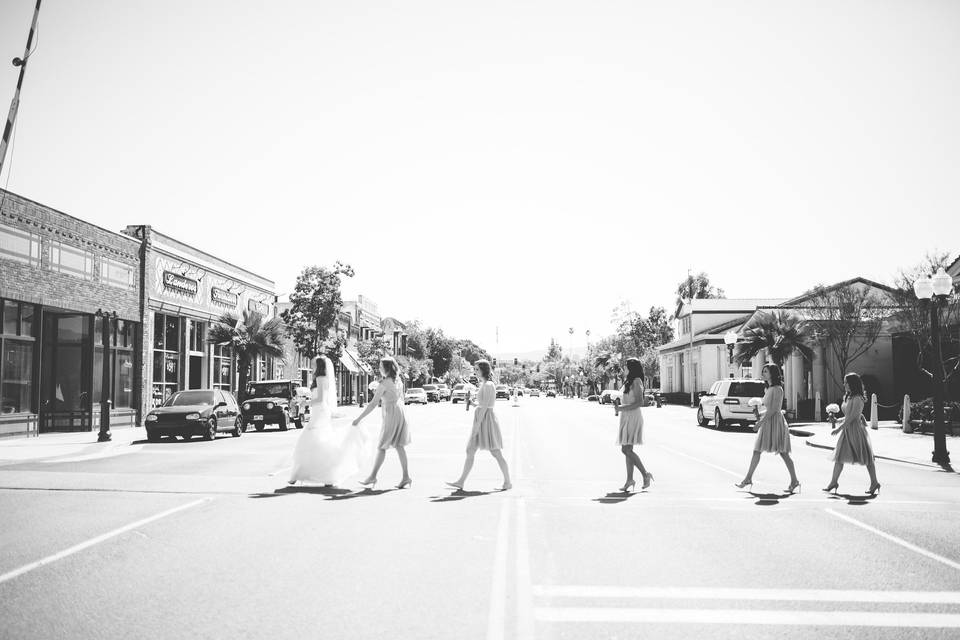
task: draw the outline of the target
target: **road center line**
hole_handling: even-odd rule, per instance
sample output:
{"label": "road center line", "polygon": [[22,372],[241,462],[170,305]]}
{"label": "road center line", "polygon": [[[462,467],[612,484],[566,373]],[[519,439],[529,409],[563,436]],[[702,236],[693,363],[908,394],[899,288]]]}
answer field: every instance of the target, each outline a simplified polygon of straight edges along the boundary
{"label": "road center line", "polygon": [[960,615],[952,614],[862,611],[841,612],[786,610],[702,609],[640,609],[604,607],[600,608],[537,608],[535,612],[538,620],[549,622],[616,622],[698,624],[819,626],[944,628],[960,628]]}
{"label": "road center line", "polygon": [[883,531],[854,518],[828,508],[825,511],[836,517],[890,541],[914,552],[941,563],[954,569],[960,570],[960,564],[954,561],[913,544],[905,540]]}
{"label": "road center line", "polygon": [[516,532],[516,576],[517,598],[517,640],[533,640],[535,636],[533,608],[533,602],[527,521],[526,502],[524,498],[518,498],[516,502],[517,519]]}
{"label": "road center line", "polygon": [[211,498],[202,498],[167,510],[146,518],[128,524],[73,546],[54,554],[6,573],[0,576],[0,583],[5,582],[38,568],[62,559],[129,531],[174,514],[200,505],[213,499]]}
{"label": "road center line", "polygon": [[504,499],[501,504],[494,559],[487,633],[487,640],[503,640],[505,631],[506,585],[508,546],[510,507],[510,501]]}
{"label": "road center line", "polygon": [[628,587],[597,585],[535,585],[532,590],[533,596],[548,598],[585,598],[693,600],[772,601],[805,602],[910,603],[960,605],[960,591],[896,591],[874,590],[805,589],[722,588],[700,587]]}
{"label": "road center line", "polygon": [[654,446],[679,456],[684,457],[704,465],[718,470],[738,478],[742,477],[742,475],[738,473],[685,453],[674,449],[665,445],[659,444]]}

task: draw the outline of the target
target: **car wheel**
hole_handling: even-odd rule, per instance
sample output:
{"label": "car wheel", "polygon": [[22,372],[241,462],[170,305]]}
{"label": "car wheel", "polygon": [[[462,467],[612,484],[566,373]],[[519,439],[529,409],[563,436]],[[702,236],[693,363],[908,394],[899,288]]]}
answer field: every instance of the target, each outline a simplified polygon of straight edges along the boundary
{"label": "car wheel", "polygon": [[726,427],[726,423],[722,416],[718,407],[715,411],[714,420],[716,429],[722,430]]}
{"label": "car wheel", "polygon": [[238,417],[235,422],[234,428],[231,432],[233,437],[240,437],[245,430],[244,422]]}
{"label": "car wheel", "polygon": [[161,441],[161,435],[158,433],[147,429],[147,438],[149,442],[154,443]]}
{"label": "car wheel", "polygon": [[705,416],[703,411],[703,407],[699,405],[697,413],[697,421],[699,426],[704,427],[708,425],[709,421]]}
{"label": "car wheel", "polygon": [[211,441],[215,439],[217,431],[216,420],[211,419],[208,423],[205,431],[203,435],[204,440]]}
{"label": "car wheel", "polygon": [[279,428],[282,431],[286,431],[288,428],[288,416],[285,414],[280,415]]}
{"label": "car wheel", "polygon": [[265,426],[263,423],[255,423],[255,430],[259,432],[261,432],[264,430]]}

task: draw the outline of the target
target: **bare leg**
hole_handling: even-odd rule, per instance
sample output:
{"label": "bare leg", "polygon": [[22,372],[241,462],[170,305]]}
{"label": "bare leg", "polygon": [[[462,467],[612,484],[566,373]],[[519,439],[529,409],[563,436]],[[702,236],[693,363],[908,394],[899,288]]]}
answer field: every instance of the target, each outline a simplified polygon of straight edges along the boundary
{"label": "bare leg", "polygon": [[372,484],[376,482],[378,473],[384,462],[386,453],[385,449],[378,449],[373,469],[367,479],[360,484]]}
{"label": "bare leg", "polygon": [[509,469],[507,463],[502,454],[501,450],[497,449],[490,452],[497,462],[503,475],[504,481],[503,488],[505,490],[513,487],[510,479]]}
{"label": "bare leg", "polygon": [[462,489],[473,466],[477,449],[476,445],[472,441],[466,451],[466,456],[461,475],[458,480],[452,483],[447,483],[453,486]]}
{"label": "bare leg", "polygon": [[624,452],[624,459],[626,466],[627,479],[626,484],[633,482],[634,464],[630,457],[628,453]]}
{"label": "bare leg", "polygon": [[877,479],[875,462],[871,461],[866,465],[868,473],[870,477],[871,487],[875,486],[879,484]]}
{"label": "bare leg", "polygon": [[401,484],[406,482],[410,480],[408,469],[408,461],[404,446],[398,445],[397,444],[396,449],[400,461],[402,472],[402,477]]}
{"label": "bare leg", "polygon": [[843,463],[839,462],[835,462],[831,480],[830,485],[833,486],[838,485],[839,478],[843,469]]}
{"label": "bare leg", "polygon": [[755,471],[759,463],[761,455],[761,451],[754,451],[750,462],[748,472],[745,477],[741,484],[742,485],[752,484],[752,478]]}
{"label": "bare leg", "polygon": [[791,481],[791,485],[797,484],[799,482],[797,476],[796,477],[795,465],[790,456],[788,452],[782,452],[781,456],[785,464],[790,475]]}

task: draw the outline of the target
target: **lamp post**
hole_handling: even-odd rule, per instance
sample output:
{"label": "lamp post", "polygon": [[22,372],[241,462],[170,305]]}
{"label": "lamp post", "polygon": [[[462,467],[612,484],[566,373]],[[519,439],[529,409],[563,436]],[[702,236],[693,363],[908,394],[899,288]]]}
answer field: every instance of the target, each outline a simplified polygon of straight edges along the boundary
{"label": "lamp post", "polygon": [[98,308],[95,316],[101,320],[101,336],[103,353],[101,387],[100,420],[98,442],[109,442],[112,438],[110,427],[110,417],[112,402],[110,395],[112,385],[111,372],[111,365],[113,360],[110,349],[113,325],[117,318],[116,312],[105,312]]}
{"label": "lamp post", "polygon": [[946,447],[944,415],[945,382],[944,378],[942,347],[940,337],[940,310],[945,304],[952,291],[952,279],[941,267],[933,277],[923,277],[914,282],[914,292],[917,298],[929,306],[930,316],[930,337],[933,350],[934,360],[931,375],[933,382],[934,422],[934,450],[932,456],[932,461],[943,466],[950,465],[950,457]]}
{"label": "lamp post", "polygon": [[728,352],[728,368],[731,369],[730,374],[733,374],[732,370],[734,351],[738,338],[737,333],[731,330],[724,335],[724,342],[726,345]]}

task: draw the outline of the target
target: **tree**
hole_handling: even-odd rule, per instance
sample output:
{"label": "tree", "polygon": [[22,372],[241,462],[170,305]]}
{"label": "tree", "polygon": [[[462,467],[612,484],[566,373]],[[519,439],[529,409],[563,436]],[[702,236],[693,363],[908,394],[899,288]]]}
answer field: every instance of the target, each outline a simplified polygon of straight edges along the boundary
{"label": "tree", "polygon": [[454,341],[446,336],[441,329],[427,328],[424,333],[426,344],[426,351],[433,362],[433,367],[434,375],[439,376],[443,376],[450,370],[454,355]]}
{"label": "tree", "polygon": [[294,291],[290,296],[291,308],[283,312],[282,317],[287,327],[288,334],[299,351],[308,357],[313,357],[319,354],[327,355],[333,362],[339,362],[345,342],[343,337],[330,334],[337,325],[338,316],[343,304],[341,289],[342,278],[354,276],[354,270],[349,266],[338,261],[332,268],[314,266],[305,268],[298,277]]}
{"label": "tree", "polygon": [[492,356],[484,349],[476,344],[472,340],[466,339],[455,340],[454,348],[460,352],[460,355],[473,365],[478,360],[483,359],[492,362]]}
{"label": "tree", "polygon": [[688,274],[688,276],[678,284],[676,291],[677,297],[677,306],[684,300],[695,299],[725,298],[725,294],[724,290],[712,285],[709,277],[706,272],[701,272],[695,275]]}
{"label": "tree", "polygon": [[412,388],[420,386],[428,381],[432,373],[432,361],[428,359],[423,359],[407,356],[398,356],[397,359],[400,370],[400,375],[408,381],[408,388]]}
{"label": "tree", "polygon": [[843,379],[853,362],[868,352],[878,339],[885,319],[889,313],[891,300],[877,295],[867,286],[847,285],[827,288],[821,285],[813,289],[813,296],[805,306],[815,337],[829,349],[839,366],[838,371],[828,366],[827,371],[837,387],[842,387]]}
{"label": "tree", "polygon": [[430,358],[426,334],[419,320],[406,322],[407,340],[407,352],[410,356],[421,359]]}
{"label": "tree", "polygon": [[259,312],[245,310],[240,317],[234,312],[225,313],[209,327],[207,338],[208,343],[218,345],[229,345],[236,357],[239,378],[238,383],[238,396],[242,401],[245,397],[252,363],[259,357],[271,356],[277,358],[282,358],[284,354],[284,338],[285,328],[281,318],[272,318],[265,321]]}
{"label": "tree", "polygon": [[812,351],[809,346],[812,338],[810,325],[804,322],[796,313],[786,310],[762,311],[743,328],[741,340],[737,344],[735,358],[740,365],[749,362],[765,349],[770,359],[782,369],[784,363],[792,353],[797,352],[808,358],[812,357]]}
{"label": "tree", "polygon": [[[941,268],[946,269],[951,263],[949,253],[928,253],[921,262],[912,267],[901,269],[896,277],[892,296],[898,308],[894,316],[901,328],[910,334],[918,349],[918,368],[929,377],[935,350],[944,346],[956,347],[960,342],[956,336],[948,331],[942,331],[940,345],[934,345],[931,332],[929,303],[918,299],[913,290],[913,284],[919,278],[931,275]],[[940,326],[946,328],[960,324],[960,304],[955,300],[942,309],[940,315]],[[960,365],[960,359],[950,357],[944,362],[943,379],[948,380],[957,370]]]}
{"label": "tree", "polygon": [[562,347],[554,340],[556,339],[551,338],[547,353],[544,358],[544,361],[557,361],[561,359],[562,355]]}
{"label": "tree", "polygon": [[379,371],[379,364],[381,359],[389,355],[390,343],[388,338],[381,336],[359,341],[356,346],[357,353],[363,362],[367,364],[373,372]]}

